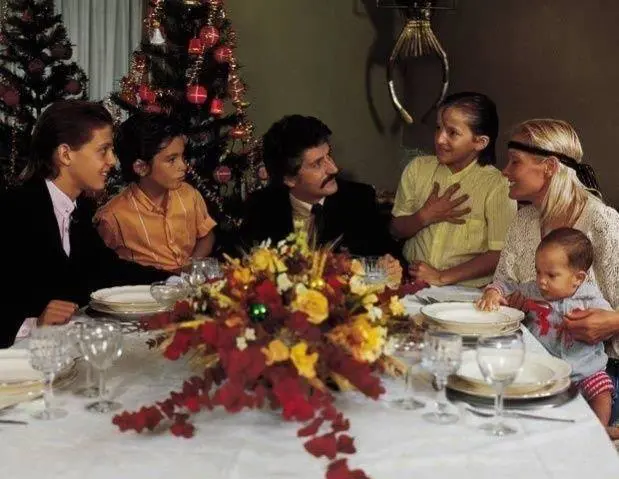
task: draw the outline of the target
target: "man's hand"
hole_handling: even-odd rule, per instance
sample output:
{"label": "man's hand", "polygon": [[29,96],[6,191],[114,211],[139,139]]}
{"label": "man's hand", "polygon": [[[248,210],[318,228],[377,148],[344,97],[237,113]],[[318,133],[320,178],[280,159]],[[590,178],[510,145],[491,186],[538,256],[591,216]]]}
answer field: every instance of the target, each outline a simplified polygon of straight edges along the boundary
{"label": "man's hand", "polygon": [[615,311],[609,311],[598,309],[590,309],[586,310],[574,310],[568,313],[564,318],[564,329],[569,332],[574,339],[582,341],[589,344],[594,344],[605,340],[615,335],[619,334],[619,313]]}
{"label": "man's hand", "polygon": [[43,326],[67,323],[78,308],[78,305],[74,303],[60,300],[51,300],[48,304],[43,312],[39,317],[37,321],[37,326]]}
{"label": "man's hand", "polygon": [[461,186],[457,183],[448,187],[442,196],[439,196],[439,185],[435,182],[431,193],[420,211],[420,215],[425,225],[446,221],[455,224],[462,224],[466,222],[461,217],[471,212],[469,207],[461,209],[456,209],[470,197],[466,194],[451,199]]}
{"label": "man's hand", "polygon": [[443,286],[444,283],[441,277],[441,271],[433,267],[422,261],[415,261],[410,264],[408,270],[409,274],[414,281],[419,281],[424,282],[430,285],[439,286]]}

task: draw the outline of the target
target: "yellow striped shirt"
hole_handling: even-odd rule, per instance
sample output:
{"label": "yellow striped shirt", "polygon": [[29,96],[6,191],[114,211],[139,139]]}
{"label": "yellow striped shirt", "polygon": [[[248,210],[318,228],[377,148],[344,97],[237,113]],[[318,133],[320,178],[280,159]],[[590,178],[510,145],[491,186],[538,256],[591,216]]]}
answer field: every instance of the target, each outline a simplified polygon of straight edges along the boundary
{"label": "yellow striped shirt", "polygon": [[[403,252],[406,259],[410,262],[417,260],[423,261],[435,268],[441,270],[449,269],[472,259],[476,256],[491,250],[498,251],[502,249],[508,227],[516,213],[517,207],[516,202],[508,198],[508,182],[495,167],[489,165],[481,166],[475,161],[459,172],[453,174],[447,166],[441,165],[434,155],[414,158],[404,170],[396,196],[392,213],[395,217],[413,214],[422,207],[429,196],[435,182],[439,184],[439,195],[443,194],[446,188],[456,183],[460,183],[460,189],[454,194],[454,198],[468,193],[469,199],[457,208],[471,207],[471,212],[462,218],[467,222],[463,224],[454,224],[447,222],[435,223],[425,228],[406,241]],[[493,275],[485,277],[462,281],[461,285],[480,287],[490,282]]]}

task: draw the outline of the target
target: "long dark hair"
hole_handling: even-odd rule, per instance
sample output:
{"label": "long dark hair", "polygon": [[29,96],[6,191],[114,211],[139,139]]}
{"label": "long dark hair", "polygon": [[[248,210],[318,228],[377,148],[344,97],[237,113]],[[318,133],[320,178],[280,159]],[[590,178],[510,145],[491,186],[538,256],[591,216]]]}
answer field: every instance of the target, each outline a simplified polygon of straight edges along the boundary
{"label": "long dark hair", "polygon": [[441,110],[448,108],[456,108],[463,111],[469,119],[468,126],[475,135],[484,135],[489,137],[488,145],[479,153],[478,162],[482,166],[496,164],[496,142],[499,130],[499,119],[495,103],[487,96],[483,94],[475,92],[462,92],[448,95],[440,105],[439,114]]}
{"label": "long dark hair", "polygon": [[20,176],[20,180],[27,180],[33,177],[47,178],[52,179],[58,176],[59,170],[53,158],[56,148],[62,144],[67,144],[73,149],[78,149],[91,140],[93,130],[108,126],[112,126],[113,122],[111,115],[101,104],[80,100],[64,100],[53,103],[42,113],[33,129],[29,161]]}

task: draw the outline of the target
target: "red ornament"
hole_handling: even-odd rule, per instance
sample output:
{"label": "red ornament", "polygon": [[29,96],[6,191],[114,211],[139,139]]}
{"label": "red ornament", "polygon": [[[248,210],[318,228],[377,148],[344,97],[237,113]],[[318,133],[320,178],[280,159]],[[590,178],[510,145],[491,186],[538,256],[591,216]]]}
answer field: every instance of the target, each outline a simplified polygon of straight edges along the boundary
{"label": "red ornament", "polygon": [[30,74],[35,75],[40,75],[43,71],[45,67],[45,66],[44,62],[40,59],[35,59],[28,63],[28,70]]}
{"label": "red ornament", "polygon": [[223,100],[218,98],[214,98],[211,103],[210,108],[210,113],[217,116],[222,114],[224,110],[224,104]]}
{"label": "red ornament", "polygon": [[258,176],[260,180],[264,181],[268,180],[268,174],[267,170],[265,166],[260,166],[258,170]]}
{"label": "red ornament", "polygon": [[197,55],[202,53],[202,46],[203,48],[202,41],[198,38],[193,38],[189,40],[188,53],[193,55]]}
{"label": "red ornament", "polygon": [[217,44],[220,38],[219,31],[214,26],[208,25],[203,27],[200,31],[200,38],[206,48],[210,48]]}
{"label": "red ornament", "polygon": [[68,94],[75,95],[79,94],[82,90],[82,86],[81,85],[78,81],[74,79],[70,79],[65,86],[64,89]]}
{"label": "red ornament", "polygon": [[149,113],[153,113],[157,114],[162,112],[162,107],[159,105],[155,103],[150,103],[152,104],[149,104],[144,107],[144,111],[148,112]]}
{"label": "red ornament", "polygon": [[187,88],[186,93],[186,97],[189,102],[195,104],[205,104],[207,97],[207,90],[204,86],[198,85],[192,85]]}
{"label": "red ornament", "polygon": [[219,63],[229,63],[232,57],[232,49],[226,45],[222,45],[216,48],[213,55],[215,60]]}
{"label": "red ornament", "polygon": [[246,135],[246,130],[240,125],[239,125],[230,130],[230,136],[235,139],[241,139],[245,137]]}
{"label": "red ornament", "polygon": [[226,183],[231,180],[232,174],[231,169],[227,166],[223,165],[218,167],[217,167],[214,172],[214,177],[216,181],[222,184]]}
{"label": "red ornament", "polygon": [[139,97],[142,102],[149,103],[153,103],[156,99],[156,92],[152,91],[148,84],[142,84],[139,88],[138,93]]}
{"label": "red ornament", "polygon": [[20,96],[18,91],[12,88],[10,88],[3,94],[2,98],[5,104],[10,107],[14,107],[18,105],[20,101]]}

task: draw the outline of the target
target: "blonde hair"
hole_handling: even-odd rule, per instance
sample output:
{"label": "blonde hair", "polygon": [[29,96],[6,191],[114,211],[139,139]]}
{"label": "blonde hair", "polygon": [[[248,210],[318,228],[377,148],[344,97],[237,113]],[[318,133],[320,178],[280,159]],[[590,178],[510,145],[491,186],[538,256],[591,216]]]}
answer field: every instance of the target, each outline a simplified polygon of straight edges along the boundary
{"label": "blonde hair", "polygon": [[[558,168],[551,179],[540,213],[542,227],[558,219],[563,221],[564,226],[572,226],[579,217],[588,200],[600,201],[578,178],[575,170],[558,161]],[[526,143],[532,146],[567,156],[578,163],[582,163],[583,151],[582,146],[577,134],[573,127],[565,121],[553,119],[531,119],[521,123],[513,129],[512,136],[517,135],[523,137]],[[549,157],[534,155],[541,161],[547,161]]]}

